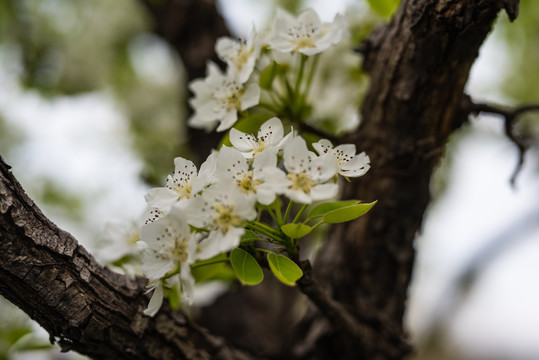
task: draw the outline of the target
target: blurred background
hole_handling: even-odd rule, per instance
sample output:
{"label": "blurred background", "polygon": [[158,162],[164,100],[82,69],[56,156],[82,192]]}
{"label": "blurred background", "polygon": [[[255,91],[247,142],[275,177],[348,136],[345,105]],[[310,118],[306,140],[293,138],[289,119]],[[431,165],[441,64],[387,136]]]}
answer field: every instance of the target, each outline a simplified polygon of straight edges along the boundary
{"label": "blurred background", "polygon": [[[151,18],[138,0],[95,1],[29,0],[0,0],[0,153],[30,196],[55,223],[72,234],[105,264],[111,251],[124,251],[125,245],[115,244],[116,234],[138,220],[144,210],[144,195],[150,187],[163,185],[167,174],[173,171],[173,158],[191,155],[186,145],[185,75],[178,55],[152,31]],[[517,149],[503,134],[503,119],[493,116],[476,116],[453,136],[431,184],[433,199],[416,242],[417,258],[406,316],[407,328],[418,347],[414,359],[539,359],[539,287],[536,280],[539,273],[539,112],[524,115],[517,121],[518,133],[531,146],[513,187],[509,182],[518,161]],[[472,71],[467,90],[474,100],[512,106],[539,101],[539,1],[522,0],[518,19],[511,25],[502,12]],[[253,24],[263,30],[278,5],[294,12],[312,6],[324,21],[331,21],[336,12],[345,13],[355,28],[366,29],[387,20],[398,0],[280,1],[223,0],[217,3],[233,35],[244,38]],[[7,301],[0,298],[0,359],[39,359],[82,358],[74,353],[62,354],[48,342],[48,335]]]}

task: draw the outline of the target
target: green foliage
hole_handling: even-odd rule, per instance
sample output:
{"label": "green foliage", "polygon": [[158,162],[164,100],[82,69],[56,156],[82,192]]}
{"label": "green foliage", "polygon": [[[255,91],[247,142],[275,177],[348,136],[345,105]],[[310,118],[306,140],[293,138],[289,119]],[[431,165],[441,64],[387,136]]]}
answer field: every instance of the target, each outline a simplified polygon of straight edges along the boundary
{"label": "green foliage", "polygon": [[390,17],[396,10],[400,2],[400,0],[367,0],[367,1],[373,10],[375,11],[380,15],[384,17]]}
{"label": "green foliage", "polygon": [[236,248],[231,252],[230,257],[230,262],[239,280],[245,285],[256,285],[260,283],[263,279],[263,273],[261,268],[255,258],[245,251],[239,248]]}
{"label": "green foliage", "polygon": [[299,223],[295,224],[286,224],[282,226],[281,227],[281,231],[290,238],[292,239],[296,239],[301,238],[305,236],[310,233],[313,229],[312,227],[305,224]]}
{"label": "green foliage", "polygon": [[228,281],[232,280],[236,278],[235,274],[228,264],[228,259],[225,253],[216,256],[210,259],[202,261],[197,261],[193,266],[191,271],[196,283],[213,280],[217,280]]}
{"label": "green foliage", "polygon": [[291,286],[295,286],[297,280],[303,276],[303,273],[299,266],[291,260],[285,256],[273,253],[268,253],[267,259],[271,270],[277,279],[286,285]]}
{"label": "green foliage", "polygon": [[341,208],[357,204],[359,202],[356,200],[343,200],[345,201],[340,201],[323,203],[317,206],[310,211],[308,218],[310,219],[320,217],[326,214],[331,211]]}
{"label": "green foliage", "polygon": [[332,211],[327,212],[323,217],[323,222],[328,223],[340,223],[350,221],[355,219],[365,214],[375,205],[377,201],[365,204],[359,204],[342,207]]}

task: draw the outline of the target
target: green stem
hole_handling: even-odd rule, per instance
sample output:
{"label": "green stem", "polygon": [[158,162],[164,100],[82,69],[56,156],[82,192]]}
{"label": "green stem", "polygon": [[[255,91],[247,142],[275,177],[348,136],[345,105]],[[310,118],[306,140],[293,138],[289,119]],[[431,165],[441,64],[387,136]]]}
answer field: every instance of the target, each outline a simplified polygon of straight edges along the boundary
{"label": "green stem", "polygon": [[319,62],[320,54],[316,54],[312,63],[311,67],[307,80],[305,94],[305,98],[308,93],[309,92],[313,77],[316,69]]}
{"label": "green stem", "polygon": [[281,243],[285,243],[287,241],[286,240],[282,238],[281,233],[270,227],[262,223],[257,222],[253,222],[248,224],[248,227],[252,229],[250,230],[256,231],[264,235],[277,242]]}
{"label": "green stem", "polygon": [[308,204],[304,204],[300,210],[297,214],[292,223],[294,224],[295,223],[299,220],[300,216],[302,215],[306,208],[307,208]]}
{"label": "green stem", "polygon": [[281,202],[277,200],[277,201],[274,206],[276,214],[279,220],[280,220],[278,224],[280,227],[283,223],[283,219],[281,211],[280,203]]}
{"label": "green stem", "polygon": [[281,224],[280,220],[279,220],[271,209],[272,208],[266,207],[265,208],[266,210],[272,218],[276,224],[277,224],[280,228]]}
{"label": "green stem", "polygon": [[293,204],[293,202],[291,199],[289,202],[282,221],[286,223],[288,220],[289,215]]}
{"label": "green stem", "polygon": [[303,54],[301,54],[300,61],[298,77],[297,76],[296,83],[294,89],[294,93],[297,95],[295,96],[299,95],[299,91],[302,79],[303,79],[303,75],[305,67],[305,64],[307,60],[307,56]]}
{"label": "green stem", "polygon": [[191,266],[191,269],[199,268],[200,267],[210,265],[227,262],[229,261],[229,258],[227,258],[225,259],[215,260],[202,263],[198,264],[195,264]]}

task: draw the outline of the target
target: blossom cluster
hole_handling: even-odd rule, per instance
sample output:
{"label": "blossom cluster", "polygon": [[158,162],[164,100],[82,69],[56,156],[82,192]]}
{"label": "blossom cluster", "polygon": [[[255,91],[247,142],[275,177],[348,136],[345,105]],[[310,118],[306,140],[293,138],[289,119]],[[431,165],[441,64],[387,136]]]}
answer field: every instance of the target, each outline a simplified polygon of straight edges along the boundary
{"label": "blossom cluster", "polygon": [[[254,27],[250,32],[246,40],[237,40],[227,37],[220,38],[217,42],[215,48],[217,55],[226,65],[226,70],[222,72],[215,63],[209,62],[207,68],[207,77],[192,82],[189,87],[194,96],[190,101],[194,113],[187,122],[193,127],[221,132],[230,129],[248,109],[253,110],[257,105],[268,110],[283,120],[294,123],[308,120],[312,109],[323,103],[320,99],[313,101],[309,95],[313,80],[317,83],[317,70],[319,62],[319,55],[344,39],[347,32],[346,24],[342,15],[338,14],[332,23],[322,23],[314,10],[307,10],[296,18],[284,11],[278,10],[273,28],[269,31],[258,33]],[[348,99],[346,92],[350,93],[349,88],[342,91],[332,87],[332,94],[339,93],[340,97]],[[329,68],[342,65],[332,60]],[[345,57],[340,54],[333,58]],[[358,68],[359,60],[353,67]]]}
{"label": "blossom cluster", "polygon": [[144,247],[142,271],[156,288],[148,313],[153,314],[161,305],[164,285],[178,287],[184,302],[191,304],[194,284],[190,268],[197,260],[205,260],[238,247],[246,229],[256,219],[261,207],[273,204],[278,196],[283,196],[297,203],[308,204],[314,201],[332,199],[338,192],[337,176],[354,177],[363,175],[369,168],[369,158],[364,153],[356,154],[355,146],[350,144],[333,147],[329,140],[323,139],[312,145],[319,154],[309,151],[305,140],[291,131],[285,137],[282,122],[277,118],[272,118],[262,125],[256,136],[235,130],[230,133],[231,147],[224,146],[218,151],[214,151],[200,167],[200,172],[191,161],[179,157],[175,159],[175,172],[168,177],[166,186],[152,189],[145,197],[151,213],[142,228],[140,238]]}
{"label": "blossom cluster", "polygon": [[[238,247],[257,252],[268,252],[268,263],[275,275],[286,284],[293,284],[300,270],[293,275],[280,273],[278,262],[291,261],[266,249],[256,248],[254,240],[264,241],[281,246],[290,255],[298,251],[296,239],[304,236],[320,224],[351,220],[370,209],[355,201],[334,204],[321,210],[313,209],[314,215],[298,223],[308,204],[335,198],[339,189],[339,176],[348,178],[363,176],[370,167],[369,157],[364,153],[357,153],[354,144],[333,146],[330,140],[322,139],[309,143],[295,131],[317,116],[313,113],[317,108],[310,100],[310,90],[318,69],[319,55],[341,41],[346,33],[344,18],[338,14],[332,23],[322,23],[314,11],[307,10],[296,18],[283,11],[278,12],[273,30],[259,34],[254,28],[246,40],[236,40],[226,37],[218,40],[215,51],[227,67],[223,72],[215,63],[209,62],[206,78],[194,80],[189,86],[194,95],[190,102],[194,112],[188,122],[191,127],[227,132],[228,142],[210,154],[198,169],[192,161],[179,157],[174,160],[175,170],[166,180],[166,186],[152,189],[145,196],[149,211],[140,231],[140,243],[143,247],[142,272],[148,279],[153,294],[146,313],[153,316],[159,309],[164,297],[176,297],[178,304],[192,304],[195,281],[192,269],[221,261],[216,259],[222,254],[231,265],[242,282],[254,284],[261,280],[252,279],[254,274],[262,273],[256,259]],[[234,260],[239,258],[244,262],[256,263],[254,272],[245,275],[244,269],[236,269]],[[293,204],[302,204],[293,221],[288,220]],[[271,215],[272,223],[264,222],[262,215],[264,211]],[[317,218],[323,218],[313,226],[306,223]],[[287,206],[283,217],[281,204]],[[244,246],[248,240],[251,248]]]}

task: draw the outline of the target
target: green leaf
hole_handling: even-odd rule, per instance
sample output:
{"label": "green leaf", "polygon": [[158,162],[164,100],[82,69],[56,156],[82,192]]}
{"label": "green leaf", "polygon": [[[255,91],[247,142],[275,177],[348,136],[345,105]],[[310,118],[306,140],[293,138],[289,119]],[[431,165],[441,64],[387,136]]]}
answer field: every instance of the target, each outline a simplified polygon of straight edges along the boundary
{"label": "green leaf", "polygon": [[356,200],[344,200],[346,201],[329,202],[321,204],[317,206],[311,210],[308,217],[309,219],[319,217],[324,215],[330,212],[340,208],[358,204],[360,202]]}
{"label": "green leaf", "polygon": [[311,232],[313,228],[307,225],[300,223],[296,224],[286,224],[282,226],[281,227],[282,232],[286,235],[292,239],[295,239],[300,238],[305,236]]}
{"label": "green leaf", "polygon": [[259,82],[260,87],[263,89],[271,90],[273,81],[275,77],[277,74],[278,66],[276,62],[273,62],[269,65],[260,73]]}
{"label": "green leaf", "polygon": [[388,17],[392,15],[395,11],[397,8],[400,2],[400,0],[367,0],[371,8],[380,15],[384,17]]}
{"label": "green leaf", "polygon": [[269,253],[267,257],[268,262],[271,270],[277,279],[286,285],[291,286],[295,286],[296,281],[302,277],[303,273],[299,266],[291,260],[285,256],[273,253]]}
{"label": "green leaf", "polygon": [[197,261],[192,267],[191,271],[196,283],[212,280],[221,280],[228,281],[232,280],[236,278],[235,274],[230,267],[227,262],[214,263],[220,260],[227,260],[226,254],[220,254],[215,256],[210,259],[201,261]]}
{"label": "green leaf", "polygon": [[243,284],[248,285],[256,285],[260,283],[263,279],[263,273],[261,268],[257,261],[249,253],[239,248],[235,248],[231,253],[229,259],[232,266],[238,278]]}
{"label": "green leaf", "polygon": [[247,243],[252,242],[256,240],[260,240],[260,239],[253,231],[246,229],[242,237],[241,238],[241,243]]}
{"label": "green leaf", "polygon": [[326,213],[323,217],[323,221],[326,223],[340,223],[350,221],[355,219],[365,214],[375,205],[377,201],[373,201],[375,202],[363,204],[359,204],[343,207],[337,209]]}

